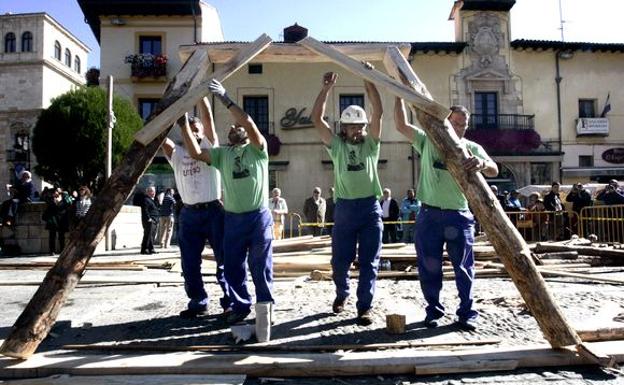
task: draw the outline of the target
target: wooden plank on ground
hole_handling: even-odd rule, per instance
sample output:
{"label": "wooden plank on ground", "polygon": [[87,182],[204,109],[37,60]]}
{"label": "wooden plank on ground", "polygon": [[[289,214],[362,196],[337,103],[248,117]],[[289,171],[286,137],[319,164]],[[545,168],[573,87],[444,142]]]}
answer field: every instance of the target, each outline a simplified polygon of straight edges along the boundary
{"label": "wooden plank on ground", "polygon": [[183,375],[171,374],[161,375],[163,374],[125,375],[87,376],[76,376],[64,374],[41,378],[36,378],[21,380],[14,380],[1,383],[4,385],[149,385],[241,385],[245,382],[246,376],[242,375],[193,375],[189,374]]}
{"label": "wooden plank on ground", "polygon": [[205,80],[188,91],[147,124],[138,132],[134,136],[135,140],[141,144],[146,145],[155,139],[165,128],[171,126],[181,116],[186,112],[191,111],[197,102],[201,98],[209,93],[208,89],[208,85],[213,78],[222,82],[239,69],[250,61],[270,44],[272,40],[268,35],[264,34],[253,42],[241,49],[237,54],[221,67],[220,67]]}
{"label": "wooden plank on ground", "polygon": [[[176,374],[242,374],[250,376],[293,377],[321,377],[371,375],[413,375],[416,368],[443,364],[460,366],[465,361],[496,362],[511,360],[518,361],[517,368],[544,367],[560,367],[574,365],[585,365],[593,363],[570,348],[553,349],[547,345],[536,346],[481,348],[458,351],[418,350],[411,349],[405,350],[354,352],[268,354],[216,354],[192,352],[177,352],[153,354],[120,354],[113,352],[106,354],[84,354],[80,352],[61,351],[35,355],[28,361],[18,361],[0,357],[0,378],[11,379],[45,376],[56,374],[89,375]],[[619,341],[589,343],[590,348],[598,350],[614,358],[619,363],[624,362],[624,345]]]}

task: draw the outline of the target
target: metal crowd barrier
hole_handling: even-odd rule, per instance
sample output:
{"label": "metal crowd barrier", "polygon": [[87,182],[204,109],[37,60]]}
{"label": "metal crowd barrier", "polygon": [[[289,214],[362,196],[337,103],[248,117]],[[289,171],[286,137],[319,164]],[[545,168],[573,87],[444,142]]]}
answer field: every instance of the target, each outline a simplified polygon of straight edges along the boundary
{"label": "metal crowd barrier", "polygon": [[563,211],[520,211],[516,212],[506,212],[514,225],[527,242],[550,241],[555,241],[569,239],[572,234],[577,234],[572,224],[578,223],[578,216],[575,212]]}
{"label": "metal crowd barrier", "polygon": [[[315,235],[331,235],[331,230],[334,223],[332,222],[316,223],[318,222],[304,222],[301,215],[297,213],[288,213],[289,219],[288,221],[289,225],[289,237],[292,238],[294,234],[295,228],[297,229],[297,236],[301,236],[304,235],[304,229],[310,229],[319,228]],[[416,222],[413,220],[408,220],[406,221],[400,220],[398,221],[385,221],[381,223],[386,224],[413,224]],[[312,231],[307,231],[309,232],[316,233],[313,229]]]}
{"label": "metal crowd barrier", "polygon": [[613,243],[617,242],[624,243],[624,205],[602,205],[586,207],[581,210],[579,220],[577,224],[579,229],[579,236],[586,237],[592,234],[597,236],[599,242]]}

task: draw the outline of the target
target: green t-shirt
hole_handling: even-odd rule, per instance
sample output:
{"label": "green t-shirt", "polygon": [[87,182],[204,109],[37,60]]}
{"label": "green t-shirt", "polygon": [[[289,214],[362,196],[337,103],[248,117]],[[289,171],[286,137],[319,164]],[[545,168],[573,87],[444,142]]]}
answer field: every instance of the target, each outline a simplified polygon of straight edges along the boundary
{"label": "green t-shirt", "polygon": [[367,135],[362,143],[356,145],[347,143],[338,136],[334,136],[327,150],[333,162],[335,195],[337,198],[348,199],[354,199],[370,197],[374,196],[378,198],[382,195],[381,187],[378,176],[377,165],[379,157],[380,145],[380,141]]}
{"label": "green t-shirt", "polygon": [[247,144],[242,146],[217,147],[209,149],[211,160],[211,165],[218,169],[221,173],[225,196],[224,201],[224,207],[226,211],[234,213],[245,213],[266,207],[268,199],[268,153],[266,148],[260,149],[253,145]]}
{"label": "green t-shirt", "polygon": [[[417,199],[426,204],[444,209],[461,210],[468,210],[468,201],[454,178],[447,169],[442,157],[439,154],[432,141],[428,139],[427,134],[422,130],[416,127],[414,138],[412,145],[416,151],[420,154],[420,172]],[[482,147],[478,144],[462,137],[461,143],[468,148],[473,155],[484,160],[491,161],[491,159]]]}

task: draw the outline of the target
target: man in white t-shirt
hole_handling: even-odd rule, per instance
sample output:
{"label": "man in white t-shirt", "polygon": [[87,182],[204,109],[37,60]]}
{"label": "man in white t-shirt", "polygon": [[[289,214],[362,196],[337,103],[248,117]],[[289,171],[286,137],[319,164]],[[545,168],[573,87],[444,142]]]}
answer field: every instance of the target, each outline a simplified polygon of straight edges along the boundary
{"label": "man in white t-shirt", "polygon": [[[220,303],[225,313],[231,310],[231,302],[228,292],[229,288],[224,275],[223,246],[224,210],[221,200],[221,181],[219,171],[206,163],[191,158],[184,146],[176,144],[168,138],[162,147],[165,154],[173,169],[177,187],[184,204],[181,210],[179,219],[178,242],[181,251],[182,269],[185,282],[185,291],[190,300],[187,309],[179,313],[182,318],[192,318],[207,311],[208,298],[201,275],[201,255],[207,239],[212,247],[217,265],[216,277],[224,293]],[[212,114],[208,100],[205,96],[198,106],[201,118],[191,116],[189,123],[192,131],[201,148],[208,149],[219,145]]]}

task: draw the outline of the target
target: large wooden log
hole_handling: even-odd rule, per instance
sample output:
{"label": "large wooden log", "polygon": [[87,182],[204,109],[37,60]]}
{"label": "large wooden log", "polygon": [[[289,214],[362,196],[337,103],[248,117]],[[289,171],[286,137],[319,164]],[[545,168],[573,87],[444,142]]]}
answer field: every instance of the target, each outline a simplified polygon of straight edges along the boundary
{"label": "large wooden log", "polygon": [[461,164],[469,155],[466,149],[462,147],[458,138],[446,117],[449,113],[448,108],[444,108],[445,114],[440,110],[441,105],[431,100],[428,92],[423,94],[424,87],[406,60],[398,50],[390,48],[387,52],[388,59],[384,61],[389,73],[406,82],[409,86],[404,85],[382,73],[343,55],[339,52],[309,37],[299,43],[318,53],[326,55],[339,65],[394,94],[408,101],[415,109],[419,121],[430,139],[442,155],[449,170],[466,196],[473,211],[475,212],[499,256],[538,323],[547,340],[554,347],[580,344],[581,340],[568,322],[548,290],[545,282],[532,260],[530,250],[520,234],[515,228],[487,184],[481,173],[466,173]]}
{"label": "large wooden log", "polygon": [[560,252],[577,252],[579,255],[596,256],[608,258],[619,259],[624,262],[624,250],[609,248],[604,248],[588,246],[568,245],[545,243],[538,243],[533,250],[537,253]]}
{"label": "large wooden log", "polygon": [[[31,356],[52,327],[65,301],[84,273],[86,267],[97,245],[103,237],[106,229],[112,222],[164,141],[172,126],[162,127],[155,139],[145,146],[136,141],[132,143],[124,158],[108,180],[85,218],[71,235],[67,244],[54,266],[47,274],[39,288],[13,326],[9,335],[0,348],[0,354],[11,357],[25,359]],[[209,63],[206,52],[198,51],[185,64],[168,86],[166,92],[148,121],[153,121],[174,103],[185,96],[189,90],[196,89],[209,69]],[[260,45],[254,52],[247,52],[244,58],[236,57],[224,66],[233,72],[240,68],[237,60],[249,60],[265,47]],[[230,75],[230,72],[220,72],[221,79]],[[264,41],[266,37],[262,36],[259,40]]]}
{"label": "large wooden log", "polygon": [[186,92],[178,98],[156,117],[148,123],[138,132],[134,136],[135,140],[144,145],[151,143],[155,138],[159,136],[163,129],[173,124],[180,116],[194,107],[198,100],[209,93],[208,89],[208,85],[212,79],[223,81],[251,60],[268,46],[269,46],[272,40],[268,35],[264,34],[253,42],[243,48],[222,67],[218,68],[210,77]]}
{"label": "large wooden log", "polygon": [[[64,373],[78,375],[169,374],[244,374],[255,377],[263,376],[280,377],[320,377],[374,375],[413,375],[418,368],[431,368],[437,365],[446,365],[442,373],[448,373],[448,366],[454,363],[460,367],[459,372],[471,368],[461,368],[463,362],[499,362],[509,360],[518,360],[517,368],[542,367],[556,367],[592,364],[589,360],[569,348],[553,349],[547,345],[512,347],[491,347],[480,349],[442,351],[409,349],[384,351],[313,353],[300,354],[296,353],[280,354],[259,353],[251,354],[247,352],[238,354],[183,352],[122,354],[116,352],[97,354],[85,354],[81,352],[64,352],[60,354],[39,354],[31,360],[21,362],[0,360],[0,377],[4,379],[37,377]],[[624,361],[624,345],[618,341],[591,343],[591,347],[614,356],[619,363]],[[436,374],[429,369],[429,374]]]}

